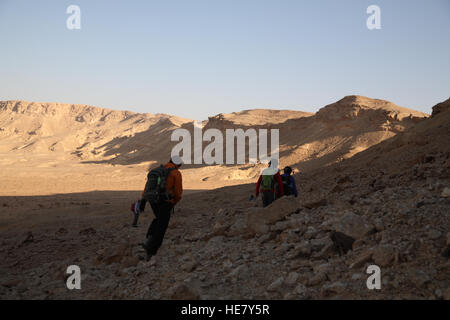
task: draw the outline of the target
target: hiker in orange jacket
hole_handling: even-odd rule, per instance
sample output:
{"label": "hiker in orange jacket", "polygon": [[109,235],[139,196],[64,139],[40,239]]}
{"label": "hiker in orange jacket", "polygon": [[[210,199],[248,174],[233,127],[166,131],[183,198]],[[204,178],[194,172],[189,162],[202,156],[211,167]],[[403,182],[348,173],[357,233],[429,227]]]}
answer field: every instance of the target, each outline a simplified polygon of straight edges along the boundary
{"label": "hiker in orange jacket", "polygon": [[[169,162],[163,167],[167,169],[171,169],[166,180],[166,192],[170,197],[166,200],[162,200],[157,203],[150,202],[155,217],[149,227],[147,232],[146,239],[143,246],[147,253],[147,257],[146,260],[149,261],[151,257],[155,255],[162,244],[165,233],[168,227],[171,215],[175,205],[181,200],[183,191],[182,184],[182,176],[180,171],[178,170],[182,164],[182,159],[178,156],[173,156]],[[140,208],[144,209],[146,200],[141,200]]]}
{"label": "hiker in orange jacket", "polygon": [[269,205],[274,201],[284,195],[284,190],[281,177],[278,170],[278,159],[272,159],[269,163],[269,167],[263,170],[257,182],[256,187],[256,196],[257,198],[260,192],[262,195],[263,208]]}
{"label": "hiker in orange jacket", "polygon": [[[178,168],[181,167],[181,163],[177,165],[173,163],[174,159],[172,159],[163,167],[167,168],[175,168],[172,172],[168,177],[166,183],[166,191],[170,194],[172,199],[168,201],[174,205],[180,201],[182,197],[183,188],[182,187],[182,176]],[[144,195],[145,189],[142,193],[142,197]],[[181,157],[180,160],[181,161]]]}

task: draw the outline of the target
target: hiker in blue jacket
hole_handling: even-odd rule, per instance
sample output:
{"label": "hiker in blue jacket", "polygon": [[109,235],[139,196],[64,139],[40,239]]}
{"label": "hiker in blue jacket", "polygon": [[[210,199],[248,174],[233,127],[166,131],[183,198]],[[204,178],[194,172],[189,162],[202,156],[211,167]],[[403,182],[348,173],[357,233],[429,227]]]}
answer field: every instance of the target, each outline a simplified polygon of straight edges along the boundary
{"label": "hiker in blue jacket", "polygon": [[284,168],[284,172],[281,176],[282,184],[283,182],[284,193],[286,196],[293,195],[298,198],[298,193],[295,180],[293,176],[291,175],[292,173],[292,168],[288,166]]}

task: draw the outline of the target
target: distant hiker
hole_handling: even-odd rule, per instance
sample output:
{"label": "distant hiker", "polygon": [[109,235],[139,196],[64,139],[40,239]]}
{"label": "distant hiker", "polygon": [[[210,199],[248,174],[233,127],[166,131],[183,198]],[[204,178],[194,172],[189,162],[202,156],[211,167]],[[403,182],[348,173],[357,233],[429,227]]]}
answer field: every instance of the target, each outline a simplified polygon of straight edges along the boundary
{"label": "distant hiker", "polygon": [[139,200],[131,204],[131,210],[134,214],[133,224],[132,225],[133,227],[137,227],[137,223],[139,218],[140,212],[144,210],[140,210],[140,205],[143,200]]}
{"label": "distant hiker", "polygon": [[138,220],[141,212],[145,211],[145,206],[147,202],[147,201],[144,197],[145,189],[142,193],[142,198],[139,200],[131,204],[131,210],[134,214],[133,222],[132,225],[133,227],[137,227]]}
{"label": "distant hiker", "polygon": [[152,256],[156,254],[162,243],[166,231],[169,224],[170,217],[176,203],[180,202],[182,195],[182,176],[179,170],[182,164],[182,159],[178,156],[173,156],[167,164],[151,170],[148,174],[147,181],[143,194],[143,198],[140,202],[139,210],[144,211],[146,202],[150,203],[155,217],[148,229],[145,242],[143,246],[147,253],[146,261],[149,261]]}
{"label": "distant hiker", "polygon": [[283,196],[284,194],[283,184],[279,173],[278,166],[278,159],[272,159],[269,163],[269,168],[264,169],[257,182],[256,187],[256,198],[261,191],[262,197],[263,207],[267,206],[277,199]]}
{"label": "distant hiker", "polygon": [[293,195],[298,198],[298,193],[295,180],[293,176],[291,175],[292,173],[292,168],[288,166],[284,168],[284,172],[281,176],[282,181],[283,185],[284,193],[286,196]]}

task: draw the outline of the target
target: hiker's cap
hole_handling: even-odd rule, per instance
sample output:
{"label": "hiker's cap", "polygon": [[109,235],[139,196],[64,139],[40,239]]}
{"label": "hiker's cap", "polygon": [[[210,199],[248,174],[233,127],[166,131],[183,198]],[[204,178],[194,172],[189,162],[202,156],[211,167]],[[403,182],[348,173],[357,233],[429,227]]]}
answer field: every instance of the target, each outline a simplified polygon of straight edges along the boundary
{"label": "hiker's cap", "polygon": [[172,163],[174,163],[176,165],[182,165],[183,163],[182,158],[176,155],[172,156],[171,159]]}

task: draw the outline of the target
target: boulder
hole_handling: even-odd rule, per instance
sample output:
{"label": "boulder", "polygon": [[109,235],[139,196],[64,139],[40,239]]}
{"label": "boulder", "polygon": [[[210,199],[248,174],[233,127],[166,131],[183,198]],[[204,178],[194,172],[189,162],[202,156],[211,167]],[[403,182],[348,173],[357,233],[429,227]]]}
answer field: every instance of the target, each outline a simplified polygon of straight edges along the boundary
{"label": "boulder", "polygon": [[374,226],[369,223],[364,217],[357,215],[353,213],[347,213],[340,219],[336,222],[335,227],[335,231],[341,232],[346,235],[355,239],[359,239],[369,234],[374,230]]}
{"label": "boulder", "polygon": [[329,236],[328,238],[328,236],[318,239],[314,239],[310,240],[311,247],[312,251],[319,251],[328,246],[333,245],[333,243]]}
{"label": "boulder", "polygon": [[445,187],[447,188],[444,188],[441,194],[441,197],[446,198],[450,198],[450,189],[449,187]]}
{"label": "boulder", "polygon": [[294,291],[297,296],[302,299],[304,299],[308,297],[309,296],[309,292],[305,285],[304,285],[300,283],[300,284],[297,285]]}
{"label": "boulder", "polygon": [[238,266],[228,274],[228,277],[231,278],[242,279],[246,279],[249,273],[249,269],[247,265],[243,264],[243,265]]}
{"label": "boulder", "polygon": [[355,239],[341,232],[335,232],[333,231],[330,236],[330,238],[334,246],[341,256],[342,255],[346,254],[350,249],[351,251],[353,244],[355,241]]}
{"label": "boulder", "polygon": [[91,227],[89,228],[87,228],[79,231],[79,235],[87,235],[87,236],[91,235],[95,235],[97,233],[96,229],[95,229]]}
{"label": "boulder", "polygon": [[124,268],[127,268],[137,266],[140,261],[138,257],[134,256],[127,256],[123,258],[121,263]]}
{"label": "boulder", "polygon": [[[243,234],[248,235],[247,220],[248,211],[247,213],[243,213],[239,215],[235,218],[234,223],[231,225],[226,233],[227,236],[237,236]],[[264,230],[260,230],[262,234],[268,231],[268,227]],[[254,210],[258,208],[251,208],[250,207],[249,212],[253,212]]]}
{"label": "boulder", "polygon": [[442,295],[443,299],[446,300],[450,300],[450,288],[447,288],[443,290]]}
{"label": "boulder", "polygon": [[179,283],[169,289],[168,294],[170,299],[179,300],[197,300],[201,297],[196,287],[188,283]]}
{"label": "boulder", "polygon": [[327,280],[327,274],[326,276],[325,272],[319,272],[313,277],[309,280],[308,285],[311,286],[319,285],[320,284]]}
{"label": "boulder", "polygon": [[371,250],[366,250],[361,253],[351,262],[349,267],[352,268],[359,268],[363,266],[366,263],[372,260],[373,251]]}
{"label": "boulder", "polygon": [[291,286],[295,285],[299,277],[299,274],[296,272],[290,272],[284,281],[284,282],[287,286]]}
{"label": "boulder", "polygon": [[186,272],[189,273],[190,273],[195,270],[195,269],[198,265],[199,264],[195,261],[189,261],[183,264],[182,263],[181,269]]}
{"label": "boulder", "polygon": [[430,239],[434,240],[439,239],[442,235],[442,233],[438,230],[434,229],[430,229],[432,230],[428,231],[427,235]]}
{"label": "boulder", "polygon": [[293,248],[287,255],[287,259],[295,259],[299,257],[308,257],[311,255],[312,249],[311,244],[307,241],[303,241],[298,245]]}
{"label": "boulder", "polygon": [[263,234],[268,232],[270,228],[270,225],[272,225],[279,221],[283,220],[285,218],[289,215],[295,212],[298,207],[298,205],[296,201],[289,197],[283,197],[265,208],[250,208],[247,212],[247,228],[249,233],[256,234]]}
{"label": "boulder", "polygon": [[328,204],[327,200],[326,199],[322,199],[317,201],[306,203],[302,206],[308,209],[314,209],[323,206],[327,206]]}
{"label": "boulder", "polygon": [[450,98],[446,100],[433,106],[432,110],[432,114],[431,117],[435,117],[437,114],[446,112],[446,111],[450,110]]}
{"label": "boulder", "polygon": [[376,247],[373,251],[372,258],[375,264],[381,267],[385,267],[390,265],[394,262],[395,258],[395,252],[394,247],[393,247],[389,245],[383,245]]}
{"label": "boulder", "polygon": [[419,269],[411,269],[408,274],[410,281],[418,288],[422,289],[426,283],[430,282],[432,280],[431,279],[427,272],[424,271]]}
{"label": "boulder", "polygon": [[280,290],[284,282],[284,277],[280,277],[274,281],[268,286],[267,291],[271,292],[278,291]]}
{"label": "boulder", "polygon": [[345,283],[341,282],[335,282],[331,283],[328,283],[322,286],[321,291],[322,298],[323,297],[329,297],[333,295],[342,293],[346,291],[347,290],[347,286]]}

